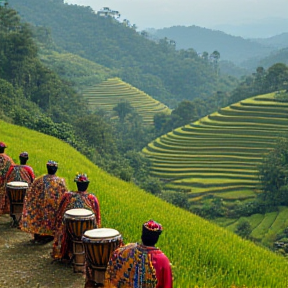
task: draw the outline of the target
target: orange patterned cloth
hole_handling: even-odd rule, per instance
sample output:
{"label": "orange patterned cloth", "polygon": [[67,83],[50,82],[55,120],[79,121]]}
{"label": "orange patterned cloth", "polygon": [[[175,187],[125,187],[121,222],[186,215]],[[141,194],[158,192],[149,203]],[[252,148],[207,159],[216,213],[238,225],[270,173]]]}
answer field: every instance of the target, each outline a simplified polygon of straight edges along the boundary
{"label": "orange patterned cloth", "polygon": [[171,266],[169,260],[161,250],[155,247],[146,246],[136,243],[130,243],[115,250],[110,258],[105,275],[105,282],[104,287],[107,288],[172,288],[173,282]]}
{"label": "orange patterned cloth", "polygon": [[55,216],[59,206],[61,198],[67,190],[65,180],[55,175],[50,175],[49,174],[36,178],[26,193],[23,206],[22,219],[20,224],[21,230],[31,233],[36,234],[54,236],[55,232]]}
{"label": "orange patterned cloth", "polygon": [[10,212],[9,201],[6,192],[6,185],[7,181],[6,180],[6,176],[11,165],[14,165],[14,161],[9,156],[4,153],[0,153],[0,215],[3,214],[9,214]]}
{"label": "orange patterned cloth", "polygon": [[82,208],[87,209],[91,211],[95,214],[95,218],[98,229],[101,227],[101,222],[100,207],[99,202],[96,196],[86,191],[82,191],[72,192],[72,191],[64,194],[62,198],[56,215],[56,219],[55,223],[56,231],[54,239],[52,256],[54,259],[71,258],[73,254],[72,247],[72,241],[66,231],[66,228],[64,222],[64,215],[67,210],[78,208]]}
{"label": "orange patterned cloth", "polygon": [[28,183],[29,186],[34,181],[35,177],[33,169],[30,166],[26,165],[11,165],[6,177],[7,179],[7,183],[14,181],[22,181]]}

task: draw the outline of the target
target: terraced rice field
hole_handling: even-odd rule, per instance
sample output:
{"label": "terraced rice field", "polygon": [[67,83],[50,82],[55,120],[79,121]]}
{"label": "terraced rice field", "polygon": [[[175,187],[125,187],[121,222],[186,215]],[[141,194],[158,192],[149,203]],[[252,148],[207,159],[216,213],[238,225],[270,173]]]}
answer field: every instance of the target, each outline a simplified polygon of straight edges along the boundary
{"label": "terraced rice field", "polygon": [[273,242],[275,242],[277,234],[288,226],[288,207],[280,206],[277,211],[271,212],[264,214],[254,214],[249,217],[242,217],[236,220],[230,220],[226,223],[221,223],[221,219],[216,219],[215,222],[219,225],[225,227],[229,230],[235,232],[237,226],[240,221],[246,220],[250,223],[252,230],[250,237],[261,243],[266,246],[271,246]]}
{"label": "terraced rice field", "polygon": [[143,119],[144,123],[149,124],[153,124],[153,118],[156,113],[164,112],[170,115],[171,111],[167,106],[156,100],[150,96],[118,78],[111,78],[97,85],[89,87],[82,91],[83,97],[88,101],[89,107],[93,110],[100,108],[112,113],[114,108],[119,102],[124,101],[128,101],[131,105]]}
{"label": "terraced rice field", "polygon": [[142,150],[152,161],[151,173],[165,180],[167,189],[181,189],[188,192],[191,201],[199,200],[205,195],[219,196],[225,200],[243,200],[255,197],[259,183],[258,176],[258,167],[265,153],[274,147],[277,139],[288,132],[288,103],[277,102],[274,97],[274,93],[250,98],[226,107],[195,122],[175,130],[157,139]]}

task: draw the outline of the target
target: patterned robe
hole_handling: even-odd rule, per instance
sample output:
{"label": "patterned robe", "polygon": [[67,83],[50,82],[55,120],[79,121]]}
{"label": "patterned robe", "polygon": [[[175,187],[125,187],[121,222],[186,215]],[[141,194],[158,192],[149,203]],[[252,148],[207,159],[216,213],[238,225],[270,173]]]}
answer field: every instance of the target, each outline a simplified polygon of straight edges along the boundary
{"label": "patterned robe", "polygon": [[50,175],[49,174],[36,178],[26,193],[23,206],[22,219],[20,224],[21,230],[31,233],[36,234],[54,236],[55,232],[55,215],[60,203],[61,198],[67,190],[65,180],[55,175]]}
{"label": "patterned robe", "polygon": [[0,153],[0,215],[3,214],[9,214],[10,210],[10,206],[8,198],[6,192],[6,183],[7,183],[6,179],[6,175],[11,165],[14,165],[14,161],[7,155],[4,153]]}
{"label": "patterned robe", "polygon": [[110,258],[105,275],[105,283],[104,287],[109,288],[173,288],[173,282],[172,271],[169,259],[166,256],[159,248],[146,246],[136,243],[131,243],[115,250]]}
{"label": "patterned robe", "polygon": [[35,177],[33,169],[30,166],[26,165],[11,165],[9,170],[6,176],[7,182],[8,183],[14,181],[22,181],[28,183],[29,186],[34,181]]}
{"label": "patterned robe", "polygon": [[52,257],[55,259],[70,258],[73,256],[72,245],[72,240],[66,232],[66,228],[64,222],[64,215],[67,210],[78,208],[83,208],[92,211],[95,215],[96,224],[99,229],[101,226],[101,222],[100,207],[99,202],[96,196],[86,191],[79,191],[75,192],[68,192],[63,195],[59,208],[56,215],[56,219],[55,223],[56,231],[54,239]]}

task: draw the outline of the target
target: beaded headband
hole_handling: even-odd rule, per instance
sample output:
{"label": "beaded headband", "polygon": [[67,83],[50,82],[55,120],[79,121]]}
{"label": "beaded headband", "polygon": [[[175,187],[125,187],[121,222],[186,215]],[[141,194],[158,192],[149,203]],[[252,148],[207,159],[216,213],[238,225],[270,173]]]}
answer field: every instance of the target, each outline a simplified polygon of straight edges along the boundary
{"label": "beaded headband", "polygon": [[46,165],[49,166],[53,166],[58,167],[58,163],[56,161],[50,160],[49,160]]}
{"label": "beaded headband", "polygon": [[3,142],[0,142],[0,147],[3,148],[7,148],[9,146],[5,146],[7,145]]}
{"label": "beaded headband", "polygon": [[23,158],[28,158],[28,152],[22,152],[22,154],[21,152],[19,156]]}
{"label": "beaded headband", "polygon": [[89,180],[87,174],[79,173],[77,173],[74,179],[74,182],[89,182]]}

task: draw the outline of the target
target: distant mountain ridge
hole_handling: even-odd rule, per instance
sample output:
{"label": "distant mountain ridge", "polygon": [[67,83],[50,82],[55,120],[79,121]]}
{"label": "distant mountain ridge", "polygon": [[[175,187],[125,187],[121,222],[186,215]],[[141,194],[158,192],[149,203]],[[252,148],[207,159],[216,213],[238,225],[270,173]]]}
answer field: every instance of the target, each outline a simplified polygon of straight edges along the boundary
{"label": "distant mountain ridge", "polygon": [[281,48],[288,48],[288,32],[284,33],[267,38],[262,38],[250,39],[253,40],[255,42],[257,42],[263,45],[270,46],[278,49]]}
{"label": "distant mountain ridge", "polygon": [[210,28],[214,29],[224,31],[225,33],[237,36],[240,36],[244,38],[269,38],[279,34],[288,32],[288,19],[284,18],[274,17],[269,17],[271,18],[255,19],[252,23],[252,21],[246,23],[240,24],[226,24],[216,25]]}
{"label": "distant mountain ridge", "polygon": [[192,48],[199,53],[208,52],[209,54],[216,50],[220,53],[221,59],[231,61],[238,65],[250,58],[260,59],[270,54],[275,49],[266,43],[261,43],[247,39],[241,38],[243,37],[229,35],[221,31],[204,28],[197,26],[191,26],[187,27],[183,26],[173,26],[173,27],[156,30],[154,30],[152,37],[161,39],[166,37],[175,41],[176,41],[176,49],[187,49]]}

